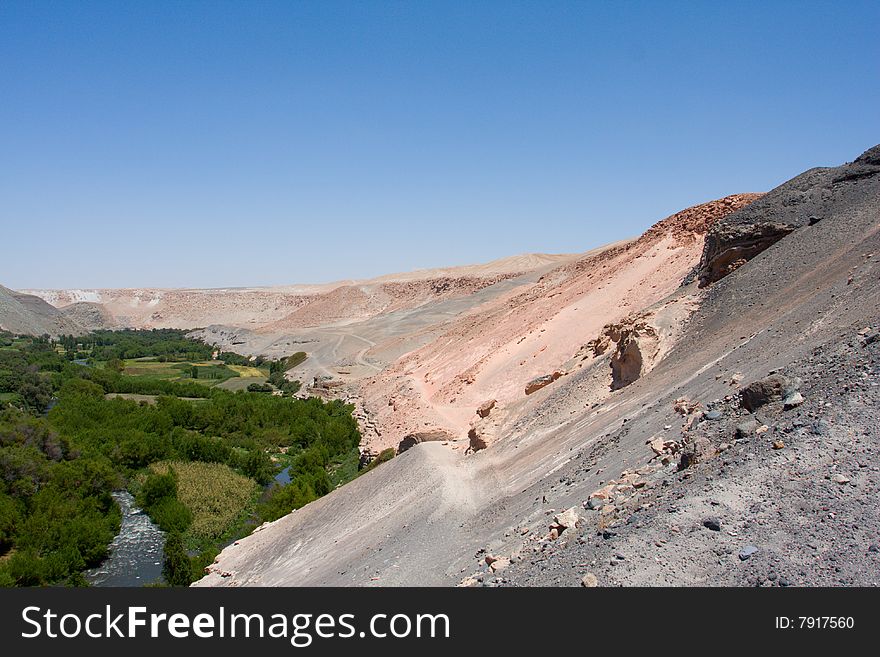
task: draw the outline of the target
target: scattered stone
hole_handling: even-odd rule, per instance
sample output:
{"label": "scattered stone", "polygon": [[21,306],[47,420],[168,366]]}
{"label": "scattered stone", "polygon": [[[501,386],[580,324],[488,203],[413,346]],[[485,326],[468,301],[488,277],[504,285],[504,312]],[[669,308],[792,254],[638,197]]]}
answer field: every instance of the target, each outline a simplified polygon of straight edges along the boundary
{"label": "scattered stone", "polygon": [[802,404],[805,400],[800,392],[794,392],[786,397],[783,401],[784,410],[789,410],[798,406]]}
{"label": "scattered stone", "polygon": [[509,558],[504,557],[500,557],[494,561],[490,565],[490,569],[494,572],[498,572],[508,567],[511,563]]}
{"label": "scattered stone", "polygon": [[721,418],[723,414],[720,410],[713,410],[707,412],[704,417],[708,420],[712,421],[717,420]]}
{"label": "scattered stone", "polygon": [[581,586],[587,588],[593,588],[598,587],[598,579],[595,574],[591,573],[587,573],[581,580]]}
{"label": "scattered stone", "polygon": [[653,452],[658,456],[662,455],[664,452],[664,439],[661,437],[657,437],[650,439],[646,442],[650,447]]}
{"label": "scattered stone", "polygon": [[641,522],[642,518],[640,514],[634,513],[626,519],[626,525],[636,525]]}
{"label": "scattered stone", "polygon": [[736,426],[735,434],[737,439],[744,439],[749,437],[755,435],[756,431],[760,425],[753,417],[741,423]]}
{"label": "scattered stone", "polygon": [[745,561],[758,552],[760,549],[753,545],[748,545],[741,550],[738,555],[740,560]]}
{"label": "scattered stone", "polygon": [[771,428],[766,424],[762,424],[755,430],[755,434],[758,435],[765,433]]}
{"label": "scattered stone", "polygon": [[844,485],[850,482],[849,478],[843,474],[837,473],[831,477],[832,481],[839,484]]}
{"label": "scattered stone", "polygon": [[700,407],[700,402],[692,401],[685,397],[679,397],[673,403],[673,410],[683,416],[687,416],[697,411]]}
{"label": "scattered stone", "polygon": [[822,435],[827,433],[830,429],[829,423],[825,419],[820,419],[820,420],[813,422],[811,426],[811,432],[816,435]]}
{"label": "scattered stone", "polygon": [[721,522],[719,518],[714,517],[710,517],[703,520],[703,526],[712,531],[721,531]]}
{"label": "scattered stone", "polygon": [[677,452],[681,448],[677,441],[665,439],[662,437],[653,437],[646,442],[654,453],[655,457],[664,457]]}
{"label": "scattered stone", "polygon": [[777,440],[772,443],[773,450],[780,450],[784,448],[785,446],[784,442],[781,440]]}
{"label": "scattered stone", "polygon": [[605,503],[605,499],[598,497],[591,497],[588,501],[586,507],[590,510],[597,510],[601,508]]}
{"label": "scattered stone", "polygon": [[594,491],[590,494],[590,498],[598,498],[606,501],[612,497],[614,485],[612,484],[607,484],[601,488]]}

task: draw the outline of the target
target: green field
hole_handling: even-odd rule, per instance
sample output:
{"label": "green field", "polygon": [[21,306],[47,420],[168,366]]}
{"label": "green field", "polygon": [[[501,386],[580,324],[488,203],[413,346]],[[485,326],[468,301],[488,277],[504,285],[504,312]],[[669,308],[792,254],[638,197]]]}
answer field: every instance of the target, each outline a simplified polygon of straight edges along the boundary
{"label": "green field", "polygon": [[[124,368],[122,374],[128,377],[141,377],[178,382],[194,382],[210,387],[240,376],[235,366],[227,366],[219,361],[179,362],[162,362],[154,359],[144,358],[128,359],[123,361]],[[255,368],[238,368],[248,371],[253,370],[260,372]]]}
{"label": "green field", "polygon": [[231,378],[217,384],[216,384],[215,388],[227,390],[234,392],[243,390],[247,390],[248,385],[256,383],[259,384],[263,384],[267,382],[267,377],[263,376],[264,377],[243,377]]}
{"label": "green field", "polygon": [[[139,402],[145,402],[152,405],[156,403],[159,396],[157,395],[153,395],[130,393],[106,393],[104,397],[109,400],[118,397]],[[186,401],[199,402],[206,401],[206,398],[184,397],[176,397],[179,399]]]}
{"label": "green field", "polygon": [[266,378],[268,375],[266,368],[259,368],[250,366],[230,365],[226,365],[229,369],[237,373],[240,377],[257,378],[261,377]]}
{"label": "green field", "polygon": [[197,544],[222,538],[235,530],[254,507],[260,488],[255,481],[241,474],[224,464],[196,462],[164,461],[151,464],[148,470],[162,475],[173,469],[177,482],[177,498],[192,513],[192,523],[186,531],[189,544]]}

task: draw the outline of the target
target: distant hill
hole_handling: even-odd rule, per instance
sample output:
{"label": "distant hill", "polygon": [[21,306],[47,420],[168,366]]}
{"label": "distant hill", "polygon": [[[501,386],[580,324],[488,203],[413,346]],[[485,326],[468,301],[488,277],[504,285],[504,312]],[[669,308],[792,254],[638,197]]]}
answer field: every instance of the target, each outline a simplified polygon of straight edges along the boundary
{"label": "distant hill", "polygon": [[0,285],[0,328],[11,332],[35,335],[47,334],[54,336],[61,334],[81,334],[86,332],[78,322],[37,296],[19,293]]}
{"label": "distant hill", "polygon": [[58,309],[65,317],[74,322],[85,330],[90,331],[106,329],[117,329],[125,327],[117,321],[109,310],[99,303],[82,301],[71,304]]}

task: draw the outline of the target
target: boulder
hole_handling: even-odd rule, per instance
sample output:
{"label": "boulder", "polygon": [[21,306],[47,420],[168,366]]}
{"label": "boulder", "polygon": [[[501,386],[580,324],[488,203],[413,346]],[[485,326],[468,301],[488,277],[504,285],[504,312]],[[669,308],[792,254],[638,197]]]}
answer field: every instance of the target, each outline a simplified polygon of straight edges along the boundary
{"label": "boulder", "polygon": [[741,550],[738,555],[740,560],[745,561],[747,560],[759,551],[757,547],[752,545],[748,545]]}
{"label": "boulder", "polygon": [[506,568],[511,564],[510,559],[504,557],[500,557],[493,561],[490,565],[490,569],[494,572],[498,572]]}
{"label": "boulder", "polygon": [[646,444],[648,444],[656,456],[660,456],[664,453],[665,449],[664,450],[665,440],[661,437],[655,437],[648,440]]}
{"label": "boulder", "polygon": [[716,454],[716,450],[710,440],[706,437],[700,436],[691,441],[687,442],[682,450],[679,462],[679,470],[684,470],[698,463],[703,462]]}
{"label": "boulder", "polygon": [[746,420],[736,426],[735,435],[737,439],[745,439],[755,435],[756,431],[760,425],[756,419],[753,418]]}
{"label": "boulder", "polygon": [[703,526],[712,531],[720,531],[722,526],[721,520],[716,517],[709,517],[703,520]]}
{"label": "boulder", "polygon": [[783,404],[784,410],[789,410],[794,408],[802,404],[805,400],[800,392],[795,391],[787,396],[783,400]]}
{"label": "boulder", "polygon": [[751,412],[769,403],[780,401],[794,394],[799,386],[800,381],[791,379],[780,374],[774,374],[745,386],[740,392],[741,402],[742,407]]}
{"label": "boulder", "polygon": [[576,507],[571,507],[563,512],[559,513],[554,516],[554,525],[560,532],[566,529],[574,528],[580,520],[580,516]]}
{"label": "boulder", "polygon": [[526,385],[524,394],[529,395],[547,386],[554,382],[562,376],[562,372],[556,371],[551,374],[539,376],[529,381]]}
{"label": "boulder", "polygon": [[468,432],[469,444],[471,451],[476,452],[485,449],[488,445],[485,439],[479,435],[478,429],[474,426],[471,426]]}
{"label": "boulder", "polygon": [[484,418],[488,416],[496,404],[496,399],[483,402],[477,409],[476,412],[480,418]]}

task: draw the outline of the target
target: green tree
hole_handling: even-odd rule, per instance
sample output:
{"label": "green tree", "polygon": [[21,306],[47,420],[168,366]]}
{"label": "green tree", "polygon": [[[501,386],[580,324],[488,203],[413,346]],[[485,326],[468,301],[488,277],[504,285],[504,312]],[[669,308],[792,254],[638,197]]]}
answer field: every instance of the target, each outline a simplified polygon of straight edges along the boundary
{"label": "green tree", "polygon": [[120,373],[124,372],[125,368],[124,362],[119,358],[111,358],[106,364],[107,369],[114,372]]}
{"label": "green tree", "polygon": [[193,580],[192,564],[185,548],[183,538],[180,532],[172,532],[167,537],[164,549],[165,556],[163,566],[163,576],[168,584],[172,586],[189,586]]}

